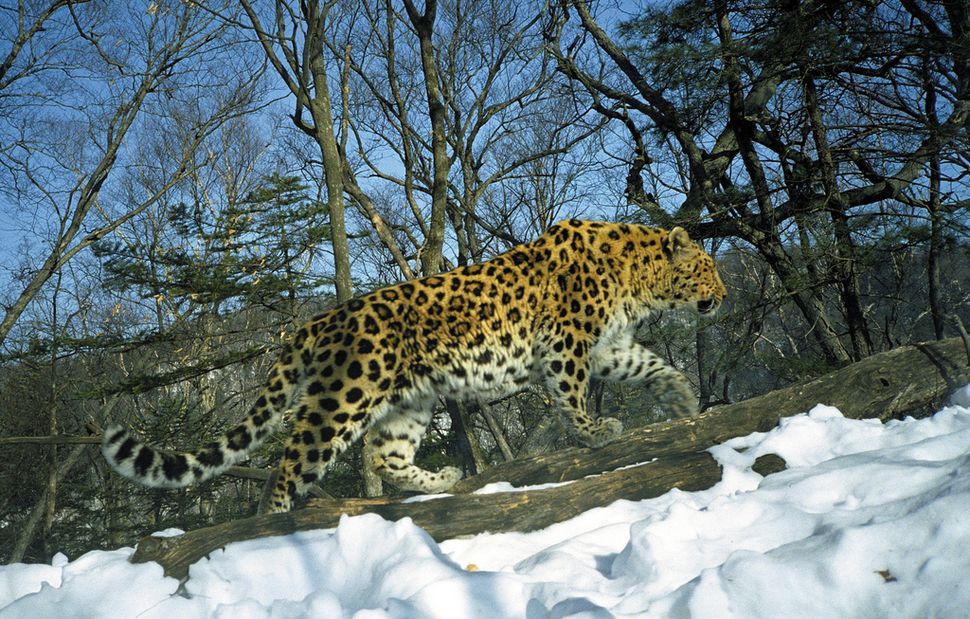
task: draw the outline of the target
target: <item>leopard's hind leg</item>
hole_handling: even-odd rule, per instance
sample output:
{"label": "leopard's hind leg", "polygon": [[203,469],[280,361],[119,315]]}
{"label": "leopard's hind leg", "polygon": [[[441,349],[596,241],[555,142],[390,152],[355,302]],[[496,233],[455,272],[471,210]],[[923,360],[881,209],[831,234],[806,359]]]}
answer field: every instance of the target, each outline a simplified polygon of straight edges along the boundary
{"label": "leopard's hind leg", "polygon": [[437,472],[428,471],[414,464],[414,458],[431,420],[434,403],[434,397],[412,399],[399,404],[382,417],[373,427],[370,440],[373,454],[372,467],[383,479],[400,489],[429,493],[444,492],[453,486],[462,476],[461,469],[446,466]]}

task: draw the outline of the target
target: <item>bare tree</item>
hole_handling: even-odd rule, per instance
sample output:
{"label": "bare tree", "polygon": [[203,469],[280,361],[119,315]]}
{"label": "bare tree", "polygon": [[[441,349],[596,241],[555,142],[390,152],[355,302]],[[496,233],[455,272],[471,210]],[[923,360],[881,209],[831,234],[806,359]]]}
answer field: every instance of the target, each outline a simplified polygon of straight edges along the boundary
{"label": "bare tree", "polygon": [[[556,76],[544,51],[541,30],[542,5],[518,5],[510,13],[498,2],[436,5],[428,3],[420,14],[412,4],[399,13],[390,1],[365,3],[366,19],[353,47],[360,52],[349,55],[357,86],[355,113],[350,120],[363,170],[372,178],[403,190],[406,209],[388,216],[410,248],[417,252],[423,264],[447,218],[456,243],[458,265],[481,259],[498,247],[485,248],[479,238],[480,230],[503,236],[508,243],[517,241],[497,222],[483,218],[477,207],[493,190],[497,192],[540,169],[544,160],[564,156],[599,128],[584,121],[586,109],[574,107],[572,99],[556,94]],[[433,16],[436,22],[429,32],[427,19]],[[425,104],[418,104],[417,93],[424,93]],[[413,37],[401,36],[400,30],[413,32]]]}
{"label": "bare tree", "polygon": [[[206,109],[184,100],[178,86],[197,77],[206,70],[199,54],[221,36],[219,23],[190,4],[155,5],[144,15],[117,5],[104,12],[92,4],[65,2],[52,4],[46,19],[25,30],[22,25],[12,50],[23,49],[24,37],[29,36],[33,47],[46,48],[51,57],[43,60],[10,54],[5,64],[4,101],[14,101],[4,126],[2,161],[4,169],[3,191],[24,209],[31,208],[53,224],[44,234],[45,256],[23,273],[0,322],[0,342],[4,341],[31,301],[64,264],[150,206],[191,170],[194,149],[207,134],[247,103],[251,89],[251,73],[242,72],[229,96]],[[185,129],[193,137],[175,168],[168,170],[159,191],[111,214],[101,201],[101,193],[149,106],[178,101],[199,112]],[[35,107],[22,102],[33,95],[49,103],[49,116],[38,118]],[[47,83],[57,84],[58,91],[49,92]],[[60,19],[56,26],[49,21],[52,14]],[[93,79],[99,87],[85,86]]]}

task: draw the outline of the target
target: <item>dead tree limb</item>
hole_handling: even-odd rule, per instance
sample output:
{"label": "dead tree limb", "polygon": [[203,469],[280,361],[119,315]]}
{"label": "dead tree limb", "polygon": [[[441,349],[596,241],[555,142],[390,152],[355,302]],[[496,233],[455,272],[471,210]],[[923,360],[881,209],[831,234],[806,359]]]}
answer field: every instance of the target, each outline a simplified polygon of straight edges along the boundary
{"label": "dead tree limb", "polygon": [[[455,493],[468,492],[496,479],[520,485],[575,480],[570,484],[542,490],[475,495],[463,494],[420,503],[404,503],[386,498],[312,502],[310,507],[285,514],[262,515],[197,530],[175,538],[144,538],[132,558],[133,562],[158,561],[169,575],[186,579],[190,565],[230,542],[335,526],[341,514],[375,513],[392,520],[408,516],[438,540],[487,531],[531,531],[620,499],[637,500],[661,495],[674,487],[694,491],[710,487],[720,479],[720,470],[705,449],[731,438],[773,428],[780,418],[804,412],[820,402],[837,406],[847,417],[888,419],[934,410],[945,395],[970,380],[970,371],[961,339],[953,339],[905,347],[877,355],[814,380],[731,405],[714,408],[697,418],[664,423],[632,430],[610,445],[595,450],[576,448],[504,463],[457,485]],[[780,458],[760,462],[764,474],[785,468]]]}
{"label": "dead tree limb", "polygon": [[0,445],[32,444],[43,445],[66,445],[71,444],[78,445],[101,444],[101,436],[51,435],[49,436],[30,436],[4,437],[0,438]]}

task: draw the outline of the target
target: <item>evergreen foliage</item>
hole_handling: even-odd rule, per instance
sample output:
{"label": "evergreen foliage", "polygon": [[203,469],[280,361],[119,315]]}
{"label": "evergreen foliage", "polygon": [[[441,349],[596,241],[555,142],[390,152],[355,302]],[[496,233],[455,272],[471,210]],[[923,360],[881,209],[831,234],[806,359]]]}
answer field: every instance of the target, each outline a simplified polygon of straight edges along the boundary
{"label": "evergreen foliage", "polygon": [[103,241],[95,246],[95,255],[105,260],[106,284],[119,291],[136,290],[144,298],[163,296],[177,302],[213,306],[229,311],[251,306],[278,307],[280,302],[306,296],[326,283],[326,279],[311,273],[313,261],[329,238],[326,204],[309,198],[307,186],[296,177],[274,174],[264,178],[261,184],[238,202],[221,206],[205,203],[178,203],[165,213],[172,232],[151,245],[146,241]]}

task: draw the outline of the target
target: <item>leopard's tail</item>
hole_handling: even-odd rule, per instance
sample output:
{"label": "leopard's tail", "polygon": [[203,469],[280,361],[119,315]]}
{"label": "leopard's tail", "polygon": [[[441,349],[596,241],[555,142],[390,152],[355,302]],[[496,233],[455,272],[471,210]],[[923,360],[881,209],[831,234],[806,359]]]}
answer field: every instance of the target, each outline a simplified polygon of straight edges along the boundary
{"label": "leopard's tail", "polygon": [[251,451],[260,445],[280,421],[289,403],[289,397],[279,391],[277,382],[277,390],[268,387],[260,396],[245,419],[238,425],[217,439],[194,451],[176,452],[159,449],[140,440],[126,428],[120,425],[112,425],[105,429],[102,438],[101,451],[110,466],[121,475],[146,486],[162,488],[178,488],[201,482],[221,474],[235,464],[246,459]]}

